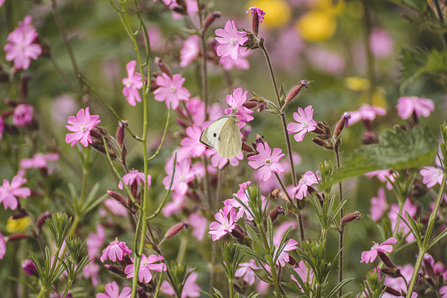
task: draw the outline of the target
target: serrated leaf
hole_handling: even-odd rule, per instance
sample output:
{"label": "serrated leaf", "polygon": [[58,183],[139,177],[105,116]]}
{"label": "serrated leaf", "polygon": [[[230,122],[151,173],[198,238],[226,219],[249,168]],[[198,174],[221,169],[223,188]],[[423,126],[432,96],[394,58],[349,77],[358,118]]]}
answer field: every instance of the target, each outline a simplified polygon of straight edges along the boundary
{"label": "serrated leaf", "polygon": [[425,0],[387,0],[389,1],[399,5],[417,12],[421,13],[425,11],[427,7],[427,1]]}
{"label": "serrated leaf", "polygon": [[432,134],[428,128],[422,129],[417,127],[406,130],[397,127],[395,132],[389,131],[380,136],[380,144],[367,145],[359,149],[345,162],[345,166],[336,170],[331,178],[326,182],[319,185],[319,189],[323,190],[340,181],[362,175],[368,172],[384,169],[389,169],[398,170],[415,167],[419,167],[433,164],[435,156],[437,152],[437,143]]}

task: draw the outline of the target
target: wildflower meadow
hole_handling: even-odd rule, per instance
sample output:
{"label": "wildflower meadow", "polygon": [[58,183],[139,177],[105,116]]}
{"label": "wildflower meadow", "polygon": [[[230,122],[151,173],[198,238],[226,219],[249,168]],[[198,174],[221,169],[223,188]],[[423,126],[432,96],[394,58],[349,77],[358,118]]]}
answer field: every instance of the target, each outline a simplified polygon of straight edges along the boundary
{"label": "wildflower meadow", "polygon": [[222,298],[290,297],[325,298],[366,297],[447,298],[447,103],[447,1],[441,0],[0,0],[0,178],[0,298],[61,298],[72,297],[121,298],[203,297]]}

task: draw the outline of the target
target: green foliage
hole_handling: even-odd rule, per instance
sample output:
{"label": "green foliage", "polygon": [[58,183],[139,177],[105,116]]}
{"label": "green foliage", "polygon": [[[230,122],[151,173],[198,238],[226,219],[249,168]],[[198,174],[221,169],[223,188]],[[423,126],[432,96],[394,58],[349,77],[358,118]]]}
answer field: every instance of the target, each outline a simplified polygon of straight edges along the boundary
{"label": "green foliage", "polygon": [[422,49],[402,49],[400,61],[402,65],[401,77],[402,83],[402,87],[406,86],[422,75],[425,74],[445,87],[447,87],[447,51],[445,50],[439,51],[435,49],[430,50]]}
{"label": "green foliage", "polygon": [[49,228],[52,236],[55,242],[58,251],[59,250],[60,250],[71,225],[72,218],[68,218],[68,216],[64,213],[53,213],[51,218],[47,218],[46,221],[47,225]]}
{"label": "green foliage", "polygon": [[425,0],[387,0],[389,1],[414,11],[417,12],[421,13],[425,11],[427,8],[427,1]]}
{"label": "green foliage", "polygon": [[385,291],[385,287],[383,284],[384,280],[384,276],[379,276],[381,275],[377,272],[379,271],[375,269],[373,271],[369,272],[366,276],[366,278],[361,287],[362,291],[366,298],[381,298]]}
{"label": "green foliage", "polygon": [[245,255],[241,252],[239,248],[231,243],[220,242],[220,249],[222,253],[222,257],[214,253],[213,253],[218,261],[220,262],[227,276],[228,280],[234,280],[235,273],[238,268],[240,262],[241,262]]}
{"label": "green foliage", "polygon": [[178,289],[178,293],[182,293],[183,289],[183,287],[188,277],[193,273],[195,268],[191,268],[188,264],[180,264],[175,261],[172,261],[169,267],[174,285],[171,284],[172,287]]}
{"label": "green foliage", "polygon": [[35,254],[29,249],[29,256],[31,260],[35,265],[41,281],[42,289],[49,289],[54,283],[60,277],[64,271],[64,267],[60,265],[58,261],[51,262],[51,256],[50,251],[48,247],[45,248],[45,259],[44,266],[41,266]]}
{"label": "green foliage", "polygon": [[345,166],[335,171],[334,174],[330,180],[319,185],[319,189],[323,190],[328,187],[340,181],[362,175],[368,172],[383,169],[390,169],[397,170],[423,166],[432,164],[434,160],[437,150],[437,143],[432,134],[428,128],[423,129],[416,127],[406,130],[396,127],[396,132],[388,131],[380,137],[380,144],[376,144],[364,146],[356,151],[348,161],[346,161]]}

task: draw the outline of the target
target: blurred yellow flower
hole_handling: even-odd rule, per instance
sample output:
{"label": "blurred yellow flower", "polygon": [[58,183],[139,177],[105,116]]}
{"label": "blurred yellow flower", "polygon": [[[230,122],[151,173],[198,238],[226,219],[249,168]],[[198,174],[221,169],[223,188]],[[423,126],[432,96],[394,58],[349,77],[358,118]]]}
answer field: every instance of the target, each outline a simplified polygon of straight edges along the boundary
{"label": "blurred yellow flower", "polygon": [[351,90],[356,91],[368,90],[370,87],[370,83],[368,79],[359,78],[355,77],[347,77],[345,81],[346,87]]}
{"label": "blurred yellow flower", "polygon": [[381,107],[386,108],[387,108],[387,103],[385,98],[386,92],[384,88],[380,87],[376,87],[372,95],[371,100],[372,105]]}
{"label": "blurred yellow flower", "polygon": [[309,41],[321,41],[332,37],[335,32],[336,28],[336,18],[333,12],[329,10],[312,10],[299,19],[296,24],[296,28],[300,34],[303,38]]}
{"label": "blurred yellow flower", "polygon": [[262,10],[266,12],[264,20],[260,26],[264,26],[268,28],[274,28],[282,26],[286,24],[290,19],[291,15],[291,11],[289,6],[286,1],[282,0],[251,0],[247,5],[247,11],[248,7],[259,6]]}
{"label": "blurred yellow flower", "polygon": [[9,217],[7,221],[6,228],[7,232],[12,233],[20,232],[24,232],[29,225],[31,225],[31,220],[29,217],[25,217],[15,220],[10,218]]}

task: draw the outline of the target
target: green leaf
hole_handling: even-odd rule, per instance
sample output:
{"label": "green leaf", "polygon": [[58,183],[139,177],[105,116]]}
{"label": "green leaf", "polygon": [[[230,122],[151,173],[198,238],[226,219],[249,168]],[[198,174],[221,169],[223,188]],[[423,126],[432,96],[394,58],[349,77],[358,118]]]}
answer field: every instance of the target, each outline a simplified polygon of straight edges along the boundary
{"label": "green leaf", "polygon": [[328,295],[327,298],[330,298],[336,295],[339,290],[340,289],[348,283],[355,279],[353,278],[347,278],[349,279],[345,279],[335,286],[332,290]]}
{"label": "green leaf", "polygon": [[326,182],[319,185],[319,189],[323,190],[340,181],[362,175],[368,172],[383,169],[390,169],[397,170],[428,165],[433,164],[437,149],[437,143],[432,134],[428,128],[422,129],[417,127],[406,130],[396,127],[396,132],[388,131],[380,137],[380,144],[376,144],[364,146],[356,151],[349,160],[345,161],[345,166],[336,170],[332,177]]}
{"label": "green leaf", "polygon": [[427,7],[427,1],[425,0],[387,0],[389,1],[409,9],[420,13],[425,11]]}
{"label": "green leaf", "polygon": [[435,244],[444,238],[447,234],[447,229],[444,229],[443,232],[442,232],[428,245],[427,250],[429,249]]}

